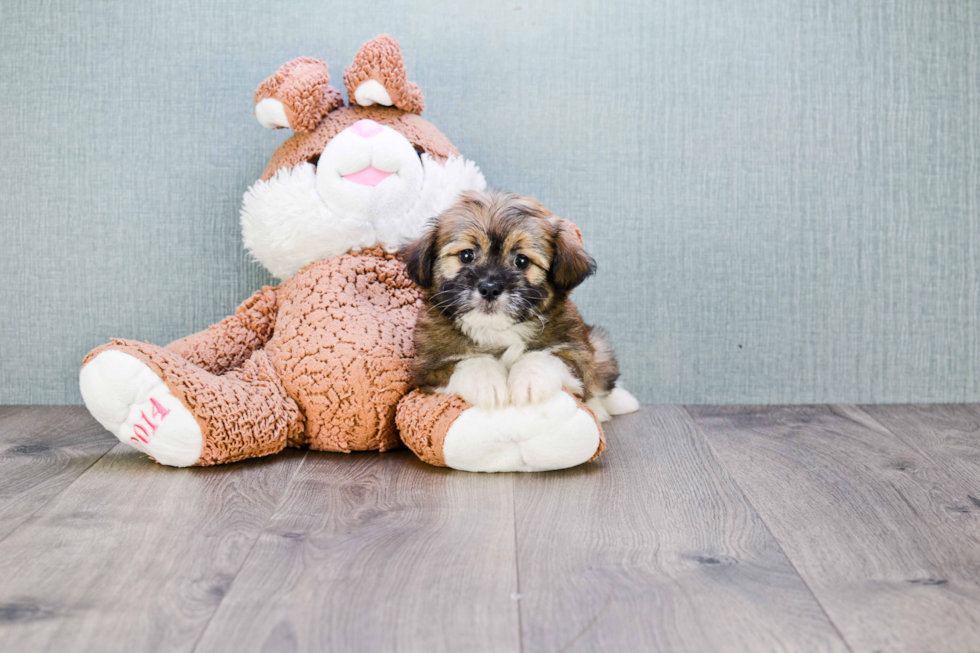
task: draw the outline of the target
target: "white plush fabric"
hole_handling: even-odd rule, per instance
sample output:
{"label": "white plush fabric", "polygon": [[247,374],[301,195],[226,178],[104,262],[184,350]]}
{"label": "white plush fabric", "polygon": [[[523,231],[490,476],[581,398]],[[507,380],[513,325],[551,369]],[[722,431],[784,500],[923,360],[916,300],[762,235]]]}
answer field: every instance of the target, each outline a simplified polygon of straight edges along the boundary
{"label": "white plush fabric", "polygon": [[[331,211],[318,190],[316,167],[308,163],[279,171],[269,180],[256,182],[245,194],[241,214],[244,246],[276,278],[287,279],[311,262],[338,255],[351,250],[380,245],[391,251],[420,236],[427,221],[449,207],[459,194],[466,190],[483,190],[487,184],[476,163],[460,157],[451,157],[443,166],[424,153],[420,160],[422,171],[421,184],[414,197],[406,198],[403,204],[390,207],[388,212],[367,218],[351,216]],[[377,191],[394,179],[390,178],[375,187],[359,186],[351,192]]]}
{"label": "white plush fabric", "polygon": [[[345,217],[374,223],[385,216],[400,215],[419,198],[425,173],[422,162],[411,143],[397,131],[370,121],[361,121],[381,130],[366,137],[360,136],[354,128],[347,128],[332,139],[325,147],[317,163],[317,187],[321,198],[331,212]],[[363,185],[346,179],[344,177],[371,167],[392,174],[375,186]]]}
{"label": "white plush fabric", "polygon": [[392,251],[420,236],[429,221],[450,207],[462,192],[469,190],[484,191],[487,184],[481,171],[473,161],[460,157],[450,157],[444,165],[434,160],[427,154],[422,154],[421,159],[424,171],[423,185],[420,194],[409,210],[399,215],[395,212],[379,217],[375,222],[378,243]]}
{"label": "white plush fabric", "polygon": [[373,79],[369,79],[358,86],[355,92],[355,101],[361,106],[370,106],[374,104],[378,104],[386,106],[392,106],[393,102],[388,92],[381,83]]}
{"label": "white plush fabric", "polygon": [[564,469],[584,463],[594,455],[599,445],[599,431],[594,419],[584,410],[580,409],[572,397],[565,393],[560,393],[549,401],[520,407],[512,406],[490,410],[474,407],[465,410],[451,425],[444,440],[443,453],[447,466],[459,470],[475,472],[525,472]]}
{"label": "white plush fabric", "polygon": [[117,350],[109,350],[101,353],[83,367],[80,373],[80,390],[86,406],[96,420],[121,441],[151,456],[162,464],[179,467],[191,466],[200,459],[203,443],[202,431],[193,414],[172,394],[167,386],[150,368],[137,358]]}
{"label": "white plush fabric", "polygon": [[283,104],[278,99],[272,98],[264,98],[257,103],[254,110],[257,119],[262,126],[269,129],[286,128],[290,128]]}
{"label": "white plush fabric", "polygon": [[244,195],[241,217],[244,246],[271,274],[281,279],[289,278],[303,267],[314,261],[339,255],[351,249],[365,248],[375,241],[373,226],[367,222],[346,219],[331,213],[321,199],[316,187],[316,170],[312,164],[305,163],[290,169],[279,170],[270,180],[257,182]]}

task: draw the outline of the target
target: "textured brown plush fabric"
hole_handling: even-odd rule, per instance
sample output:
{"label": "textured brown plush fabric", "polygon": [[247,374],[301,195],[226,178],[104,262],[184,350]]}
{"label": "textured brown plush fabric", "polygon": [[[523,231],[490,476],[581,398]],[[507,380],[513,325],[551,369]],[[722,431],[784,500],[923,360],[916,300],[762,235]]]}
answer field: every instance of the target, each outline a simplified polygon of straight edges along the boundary
{"label": "textured brown plush fabric", "polygon": [[448,430],[457,417],[472,405],[456,395],[434,394],[424,394],[418,390],[414,390],[399,401],[396,420],[402,442],[424,462],[437,466],[446,466],[443,450],[443,444]]}
{"label": "textured brown plush fabric", "polygon": [[203,440],[202,456],[195,465],[202,466],[224,463],[276,453],[284,448],[288,440],[296,438],[303,428],[303,420],[295,402],[287,396],[278,374],[265,351],[257,351],[237,369],[219,377],[193,364],[177,354],[159,346],[127,340],[113,339],[110,344],[95,349],[83,360],[83,365],[104,351],[113,349],[121,351],[140,360],[161,377],[171,391],[195,417],[201,428]]}
{"label": "textured brown plush fabric", "polygon": [[355,104],[355,91],[363,82],[373,79],[379,82],[388,93],[394,106],[407,112],[419,114],[424,110],[424,99],[418,86],[407,80],[407,73],[400,45],[391,35],[383,34],[368,42],[359,49],[352,64],[345,69],[344,80],[350,104]]}
{"label": "textured brown plush fabric", "polygon": [[304,446],[323,451],[386,450],[400,445],[395,422],[397,401],[412,388],[413,329],[421,306],[420,293],[406,275],[403,262],[381,249],[373,249],[312,263],[277,288],[263,288],[241,305],[236,314],[204,331],[172,343],[167,348],[119,339],[88,354],[83,365],[105,349],[119,349],[143,361],[162,378],[174,395],[194,414],[202,428],[204,450],[199,465],[217,464],[276,452],[287,446]]}
{"label": "textured brown plush fabric", "polygon": [[459,152],[439,130],[419,116],[396,108],[375,105],[370,107],[348,106],[334,110],[327,114],[313,131],[297,133],[282,144],[273,155],[261,178],[265,180],[271,178],[278,169],[294,167],[300,163],[317,161],[324,148],[331,139],[349,126],[362,119],[370,119],[394,129],[403,135],[417,148],[429,154],[438,161],[443,162],[450,156],[458,156]]}
{"label": "textured brown plush fabric", "polygon": [[254,97],[255,104],[266,98],[276,98],[283,104],[290,127],[296,132],[307,132],[313,130],[327,113],[343,105],[343,98],[339,91],[329,85],[330,78],[327,63],[317,59],[305,57],[287,62],[274,74],[261,83],[255,92]]}
{"label": "textured brown plush fabric", "polygon": [[594,455],[590,458],[588,462],[591,462],[595,460],[602,454],[606,447],[606,440],[603,428],[597,417],[595,415],[578,397],[573,396],[580,408],[588,412],[596,423],[599,433],[599,445]]}
{"label": "textured brown plush fabric", "polygon": [[395,425],[395,411],[398,400],[410,390],[412,379],[410,366],[414,355],[413,329],[421,306],[420,293],[406,275],[403,262],[378,248],[312,263],[277,288],[278,309],[275,332],[265,348],[278,369],[288,395],[296,401],[307,420],[302,441],[289,441],[293,445],[307,444],[313,449],[330,451],[385,450],[400,445]]}
{"label": "textured brown plush fabric", "polygon": [[264,287],[238,307],[235,314],[210,327],[205,331],[182,338],[167,345],[167,349],[181,356],[189,362],[214,374],[221,374],[239,367],[258,349],[264,346],[272,335],[275,325],[277,304],[275,287]]}

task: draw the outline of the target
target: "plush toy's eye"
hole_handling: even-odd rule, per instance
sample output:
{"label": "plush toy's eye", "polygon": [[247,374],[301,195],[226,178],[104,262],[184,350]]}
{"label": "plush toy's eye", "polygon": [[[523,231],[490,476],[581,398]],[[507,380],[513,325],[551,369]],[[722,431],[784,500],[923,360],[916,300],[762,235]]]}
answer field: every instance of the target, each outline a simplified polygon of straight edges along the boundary
{"label": "plush toy's eye", "polygon": [[520,270],[524,270],[528,268],[530,264],[530,259],[526,256],[522,254],[518,254],[515,259],[515,266]]}
{"label": "plush toy's eye", "polygon": [[460,252],[459,257],[461,263],[466,264],[472,263],[475,259],[475,253],[473,249],[467,249]]}

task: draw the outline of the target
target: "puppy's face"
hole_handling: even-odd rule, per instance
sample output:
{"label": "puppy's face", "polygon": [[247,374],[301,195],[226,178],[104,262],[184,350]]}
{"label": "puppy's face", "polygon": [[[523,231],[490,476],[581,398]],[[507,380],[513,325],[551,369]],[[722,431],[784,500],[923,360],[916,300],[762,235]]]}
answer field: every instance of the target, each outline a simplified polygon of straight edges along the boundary
{"label": "puppy's face", "polygon": [[435,220],[425,235],[406,249],[403,254],[409,275],[416,284],[427,290],[430,303],[443,315],[454,320],[476,317],[502,328],[529,320],[561,300],[595,270],[595,263],[584,251],[566,222],[555,216],[535,201],[507,193],[492,192],[486,193],[468,192],[457,203]]}

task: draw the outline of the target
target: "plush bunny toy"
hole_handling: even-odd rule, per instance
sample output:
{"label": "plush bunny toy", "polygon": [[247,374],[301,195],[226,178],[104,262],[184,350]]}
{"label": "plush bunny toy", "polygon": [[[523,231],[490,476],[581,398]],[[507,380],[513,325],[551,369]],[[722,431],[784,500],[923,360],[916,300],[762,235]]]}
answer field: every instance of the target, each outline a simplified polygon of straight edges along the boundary
{"label": "plush bunny toy", "polygon": [[541,404],[488,411],[473,407],[458,397],[410,392],[414,324],[422,302],[396,253],[399,246],[420,235],[426,221],[448,207],[462,191],[486,187],[477,165],[461,156],[444,135],[419,116],[425,103],[417,86],[408,81],[399,44],[386,34],[365,44],[343,75],[351,105],[330,85],[327,65],[317,59],[292,60],[259,86],[255,94],[257,119],[268,128],[291,128],[295,133],[276,151],[264,173],[245,195],[240,217],[245,246],[282,284],[259,290],[231,316],[210,328],[162,347],[118,338],[88,354],[79,375],[82,395],[91,414],[114,435],[163,464],[173,466],[212,465],[275,453],[289,446],[336,452],[391,449],[404,442],[426,463],[473,471],[531,471],[564,468],[585,462],[599,455],[605,443],[595,415],[564,391]]}

